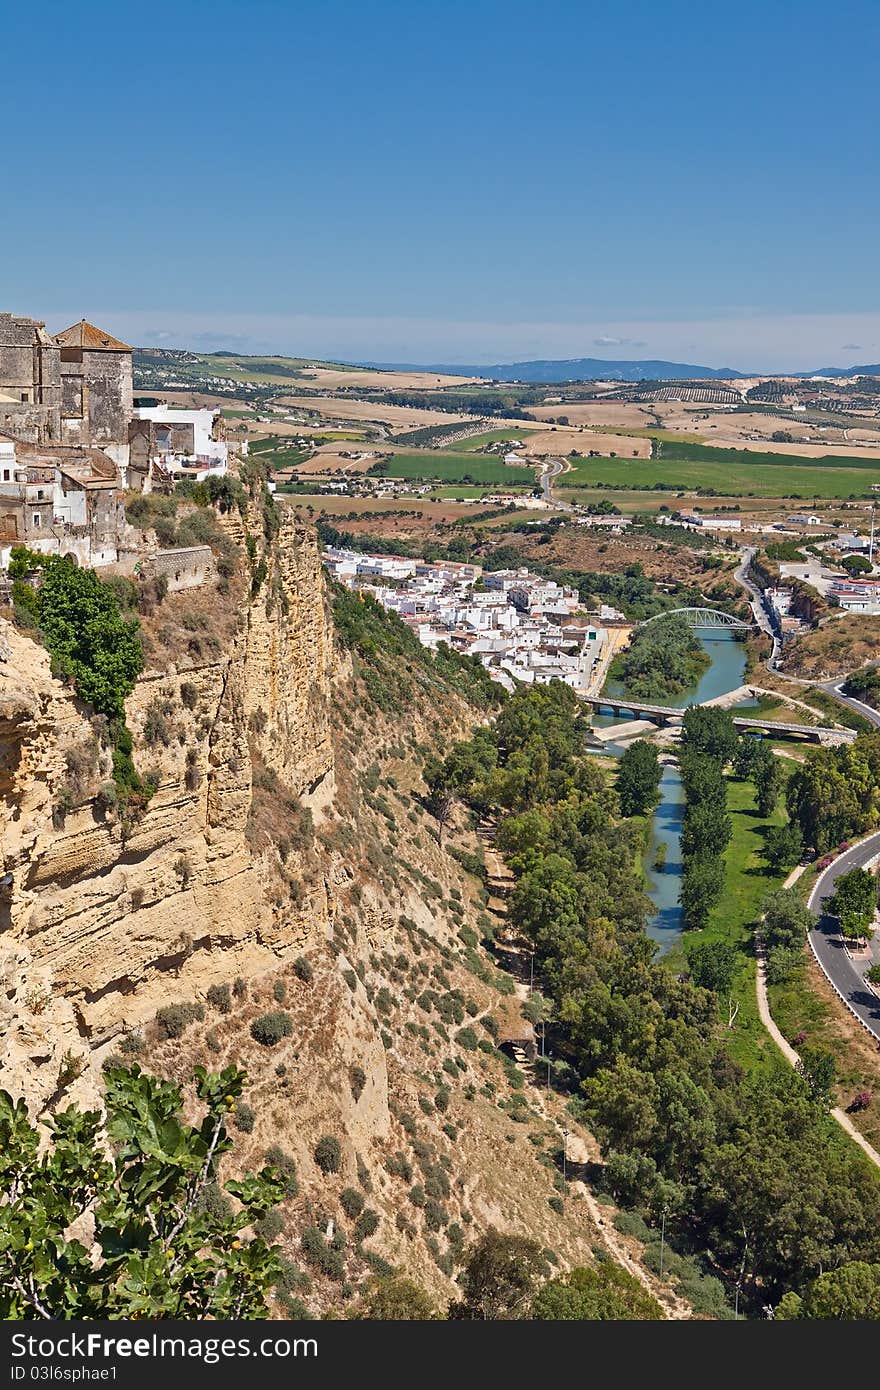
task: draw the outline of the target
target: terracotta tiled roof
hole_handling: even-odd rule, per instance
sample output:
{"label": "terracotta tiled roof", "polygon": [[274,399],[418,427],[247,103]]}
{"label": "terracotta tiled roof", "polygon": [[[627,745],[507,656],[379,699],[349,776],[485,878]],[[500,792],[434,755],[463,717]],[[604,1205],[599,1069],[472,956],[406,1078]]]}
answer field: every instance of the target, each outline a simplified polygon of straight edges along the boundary
{"label": "terracotta tiled roof", "polygon": [[54,340],[59,346],[85,349],[132,352],[128,345],[83,319],[55,336]]}

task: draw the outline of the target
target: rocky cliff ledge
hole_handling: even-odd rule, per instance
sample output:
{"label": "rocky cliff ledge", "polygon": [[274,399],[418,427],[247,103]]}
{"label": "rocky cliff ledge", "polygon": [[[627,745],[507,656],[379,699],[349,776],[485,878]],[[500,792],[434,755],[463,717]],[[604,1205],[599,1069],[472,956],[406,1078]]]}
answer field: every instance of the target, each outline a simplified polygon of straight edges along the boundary
{"label": "rocky cliff ledge", "polygon": [[[150,645],[150,663],[126,704],[137,764],[159,783],[143,815],[131,824],[113,805],[108,754],[90,712],[52,674],[45,649],[6,624],[9,657],[0,663],[0,1082],[39,1104],[54,1094],[61,1078],[79,1075],[94,1044],[153,1015],[161,1004],[202,992],[216,980],[258,973],[316,938],[327,926],[328,901],[323,882],[313,880],[290,895],[278,891],[277,875],[253,831],[255,779],[269,779],[279,802],[321,805],[332,791],[333,759],[328,710],[332,643],[325,611],[319,550],[315,533],[286,516],[263,557],[265,572],[236,606],[221,643],[193,644],[197,655],[169,647],[162,661],[162,628]],[[198,609],[201,628],[211,627],[209,600],[197,592],[168,599],[162,608],[178,606],[184,623]],[[237,521],[227,527],[234,540],[244,543],[246,525]]]}

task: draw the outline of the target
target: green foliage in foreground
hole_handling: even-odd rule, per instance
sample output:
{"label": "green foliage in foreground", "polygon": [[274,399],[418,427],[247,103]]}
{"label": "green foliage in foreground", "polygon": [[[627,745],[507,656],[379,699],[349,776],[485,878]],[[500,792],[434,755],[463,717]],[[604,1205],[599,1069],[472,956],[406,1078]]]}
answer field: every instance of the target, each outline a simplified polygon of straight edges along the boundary
{"label": "green foliage in foreground", "polygon": [[77,568],[70,560],[52,556],[41,556],[17,547],[12,553],[11,573],[17,574],[22,566],[43,569],[43,582],[36,591],[18,580],[15,584],[15,598],[35,616],[44,641],[53,658],[53,673],[74,683],[79,696],[111,721],[124,720],[124,702],[144,664],[137,617],[123,617],[116,590],[101,580],[93,570]]}
{"label": "green foliage in foreground", "polygon": [[776,1318],[784,1320],[809,1319],[863,1321],[880,1319],[880,1264],[853,1262],[821,1275],[808,1284],[802,1295],[788,1293],[781,1301],[775,1313]]}
{"label": "green foliage in foreground", "polygon": [[[261,1239],[242,1240],[240,1232],[266,1213],[283,1195],[284,1180],[272,1168],[224,1186],[240,1205],[234,1215],[229,1202],[213,1200],[221,1157],[231,1146],[225,1123],[244,1087],[245,1073],[231,1066],[214,1075],[199,1066],[194,1073],[195,1089],[205,1113],[200,1123],[192,1126],[181,1119],[183,1096],[178,1086],[145,1074],[136,1066],[107,1070],[106,1123],[98,1112],[71,1107],[51,1119],[52,1139],[46,1150],[24,1104],[0,1090],[0,1183],[6,1199],[0,1206],[0,1315],[4,1320],[44,1318],[254,1318],[267,1316],[266,1294],[280,1273],[276,1252]],[[96,1266],[82,1239],[65,1235],[72,1222],[88,1223],[93,1213],[94,1238],[101,1257]]]}

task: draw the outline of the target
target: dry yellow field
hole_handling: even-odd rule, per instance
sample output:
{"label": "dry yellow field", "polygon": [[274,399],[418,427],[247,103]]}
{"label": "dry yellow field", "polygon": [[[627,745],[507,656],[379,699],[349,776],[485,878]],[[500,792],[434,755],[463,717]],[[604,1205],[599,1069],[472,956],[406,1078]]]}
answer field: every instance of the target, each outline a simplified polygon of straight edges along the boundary
{"label": "dry yellow field", "polygon": [[326,367],[302,367],[303,375],[317,387],[332,389],[355,387],[393,389],[422,389],[427,390],[481,383],[482,379],[475,377],[463,377],[415,372],[393,372],[365,369],[345,371]]}
{"label": "dry yellow field", "polygon": [[[651,452],[651,440],[646,438],[597,432],[593,430],[556,426],[539,430],[528,438],[513,445],[517,451],[533,457],[550,454],[566,455],[574,449],[585,455],[592,449],[601,454],[616,453],[618,457],[650,458]],[[528,422],[524,422],[524,427],[528,427]]]}
{"label": "dry yellow field", "polygon": [[425,409],[403,407],[367,400],[314,397],[286,396],[279,398],[279,403],[287,406],[317,411],[330,420],[376,421],[387,424],[397,431],[435,425],[452,424],[473,419],[475,417]]}
{"label": "dry yellow field", "polygon": [[[679,433],[701,435],[706,442],[718,447],[734,447],[806,457],[852,453],[875,457],[880,453],[880,430],[848,429],[844,422],[838,427],[820,428],[807,422],[761,413],[733,413],[680,402],[658,402],[656,410],[662,421],[662,427]],[[786,431],[795,436],[795,443],[774,442],[770,436],[777,431]],[[801,435],[812,437],[801,442]]]}
{"label": "dry yellow field", "polygon": [[599,425],[613,432],[615,426],[630,428],[649,428],[657,423],[653,410],[635,403],[610,401],[606,402],[560,403],[529,407],[529,413],[541,420],[550,420],[564,414],[574,426],[586,426]]}

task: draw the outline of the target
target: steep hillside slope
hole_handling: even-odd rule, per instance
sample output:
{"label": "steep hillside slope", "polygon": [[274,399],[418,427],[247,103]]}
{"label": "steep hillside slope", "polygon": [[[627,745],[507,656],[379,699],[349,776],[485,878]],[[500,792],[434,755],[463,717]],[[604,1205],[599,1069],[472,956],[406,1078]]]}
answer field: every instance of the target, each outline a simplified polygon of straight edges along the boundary
{"label": "steep hillside slope", "polygon": [[136,764],[155,792],[138,814],[115,796],[105,729],[51,672],[49,653],[9,625],[10,660],[0,663],[0,790],[4,813],[0,1013],[0,1085],[26,1098],[33,1115],[100,1098],[102,1065],[113,1058],[183,1081],[196,1065],[244,1064],[250,1086],[235,1115],[236,1145],[223,1164],[222,1181],[273,1160],[290,1173],[289,1194],[265,1227],[286,1253],[286,1273],[274,1300],[279,1315],[345,1309],[370,1273],[404,1268],[443,1306],[458,1293],[453,1279],[469,1241],[492,1225],[536,1238],[547,1253],[548,1268],[592,1262],[594,1248],[622,1253],[620,1236],[561,1174],[563,1129],[570,1131],[570,1178],[598,1151],[553,1093],[497,1043],[529,1036],[515,985],[486,948],[503,917],[503,901],[492,897],[478,827],[461,809],[439,844],[438,827],[426,808],[422,766],[490,715],[498,693],[478,665],[425,654],[405,628],[355,596],[325,591],[315,535],[283,513],[272,524],[253,506],[219,518],[239,561],[231,584],[156,599],[142,618],[147,664],[126,705]]}

